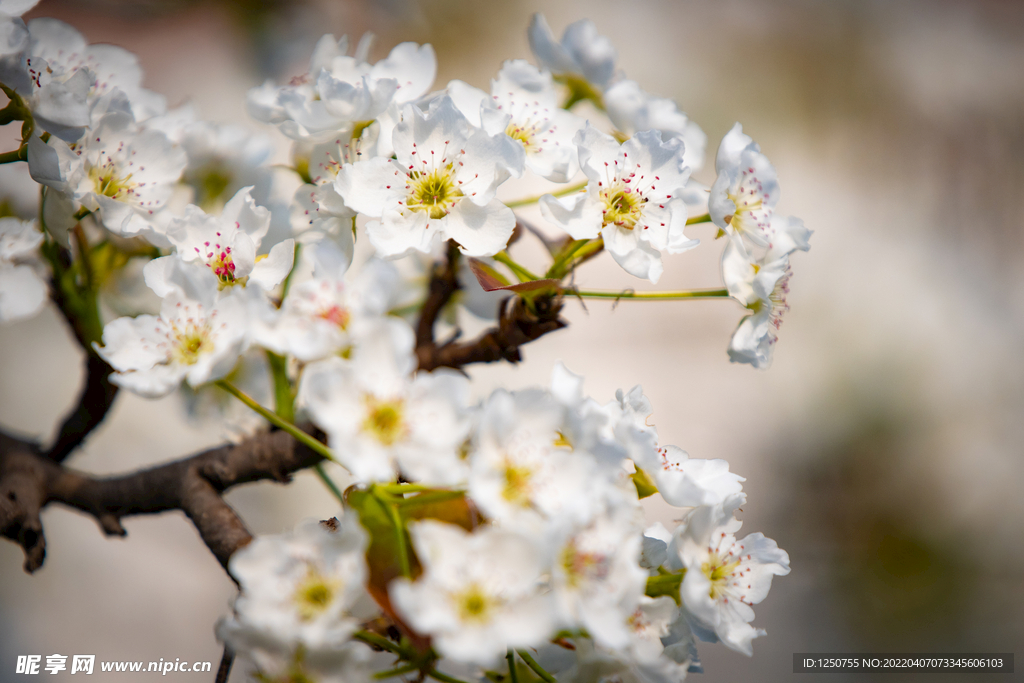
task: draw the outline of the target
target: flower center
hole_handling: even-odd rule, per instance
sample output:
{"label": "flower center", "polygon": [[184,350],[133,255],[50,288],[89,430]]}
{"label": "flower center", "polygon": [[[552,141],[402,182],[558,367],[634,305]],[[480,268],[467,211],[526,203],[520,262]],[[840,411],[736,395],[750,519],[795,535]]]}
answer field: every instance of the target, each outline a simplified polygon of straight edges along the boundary
{"label": "flower center", "polygon": [[208,324],[199,325],[190,321],[183,330],[174,329],[174,344],[173,357],[179,363],[185,365],[194,365],[203,353],[213,352],[214,347],[210,335],[210,329]]}
{"label": "flower center", "polygon": [[600,553],[581,551],[572,540],[564,549],[562,553],[562,566],[566,576],[567,583],[572,587],[576,587],[585,579],[600,580],[607,575],[608,567],[607,557]]}
{"label": "flower center", "polygon": [[96,193],[111,198],[118,199],[125,194],[131,194],[135,185],[131,182],[132,174],[130,173],[123,177],[119,176],[115,167],[111,164],[98,167],[94,167],[89,170],[89,176],[93,182]]}
{"label": "flower center", "polygon": [[603,226],[614,225],[627,230],[633,230],[642,218],[642,210],[647,199],[624,183],[619,182],[601,191],[600,196],[604,206],[602,210],[603,218]]}
{"label": "flower center", "polygon": [[228,247],[210,260],[208,265],[219,280],[221,289],[241,282],[235,278],[235,274],[236,266],[230,253],[232,248]]}
{"label": "flower center", "polygon": [[701,565],[701,569],[711,582],[710,596],[713,600],[722,595],[730,577],[739,565],[740,560],[727,561],[728,557],[724,558],[720,557],[717,553],[713,553],[706,562]]}
{"label": "flower center", "polygon": [[404,436],[405,428],[402,414],[403,406],[401,400],[382,401],[368,396],[367,401],[367,414],[363,424],[363,429],[368,432],[384,445],[392,445]]}
{"label": "flower center", "polygon": [[530,503],[531,483],[534,473],[533,469],[522,465],[517,465],[509,460],[506,460],[503,473],[504,479],[504,485],[502,491],[502,496],[506,501],[524,507],[528,507]]}
{"label": "flower center", "polygon": [[343,330],[345,330],[351,318],[350,312],[345,308],[336,304],[320,311],[318,317],[331,323]]}
{"label": "flower center", "polygon": [[487,622],[488,615],[496,601],[488,595],[476,584],[472,584],[464,591],[456,596],[456,600],[460,616],[465,621]]}
{"label": "flower center", "polygon": [[521,125],[514,121],[510,121],[505,132],[509,137],[522,143],[527,153],[535,151],[536,147],[535,141],[535,137],[537,130],[537,124],[531,125],[528,121],[525,125]]}
{"label": "flower center", "polygon": [[194,182],[197,189],[197,204],[206,210],[212,210],[224,204],[222,198],[233,179],[230,173],[220,164],[210,164],[199,173]]}
{"label": "flower center", "polygon": [[410,193],[406,205],[411,209],[427,212],[431,219],[441,219],[448,214],[463,194],[454,180],[452,166],[450,164],[442,168],[435,169],[427,173],[415,171],[409,174],[409,185]]}
{"label": "flower center", "polygon": [[776,330],[780,328],[785,314],[790,308],[787,301],[787,297],[789,293],[789,282],[791,275],[791,268],[787,265],[784,273],[776,282],[772,291],[766,300],[759,298],[747,307],[756,313],[762,311],[766,306],[770,306],[769,319]]}
{"label": "flower center", "polygon": [[310,568],[306,578],[297,588],[294,597],[300,619],[304,621],[309,621],[317,617],[330,607],[341,587],[340,580],[326,578],[314,569]]}

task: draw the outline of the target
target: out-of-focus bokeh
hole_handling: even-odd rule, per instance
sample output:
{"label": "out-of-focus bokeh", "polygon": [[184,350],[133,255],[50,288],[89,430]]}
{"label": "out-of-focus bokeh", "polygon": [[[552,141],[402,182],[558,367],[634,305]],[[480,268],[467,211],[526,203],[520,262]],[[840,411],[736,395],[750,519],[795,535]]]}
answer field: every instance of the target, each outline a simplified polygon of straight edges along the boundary
{"label": "out-of-focus bokeh", "polygon": [[[673,98],[709,135],[709,157],[735,120],[757,141],[779,170],[782,213],[798,215],[815,231],[811,252],[794,256],[791,304],[769,372],[729,364],[724,348],[743,311],[729,301],[568,303],[569,328],[528,346],[523,365],[470,368],[481,397],[496,385],[547,384],[553,362],[564,360],[599,401],[640,382],[653,403],[660,435],[698,458],[726,458],[746,481],[745,532],[762,531],[789,551],[793,572],[776,580],[754,623],[769,633],[755,642],[752,660],[714,644],[699,647],[706,672],[696,681],[791,680],[793,652],[1010,652],[1024,642],[1024,283],[1024,4],[992,0],[776,0],[612,1],[327,0],[300,2],[133,0],[44,0],[29,16],[53,16],[71,23],[92,42],[114,42],[139,54],[148,87],[165,94],[172,106],[191,100],[209,120],[245,122],[244,95],[251,86],[303,72],[313,44],[322,33],[376,34],[375,59],[405,39],[434,44],[439,60],[438,88],[454,77],[484,88],[505,59],[530,57],[525,30],[531,13],[542,10],[555,31],[586,16],[617,44],[622,70],[649,91]],[[47,562],[34,577],[22,573],[20,548],[0,542],[0,681],[16,680],[16,654],[96,654],[100,660],[220,660],[212,629],[233,595],[233,586],[181,514],[126,520],[127,539],[105,539],[91,519],[53,506],[46,511]],[[51,310],[34,320],[0,328],[0,425],[50,439],[80,382],[80,357],[60,318]],[[171,459],[219,441],[217,425],[188,422],[179,396],[153,402],[122,393],[110,417],[68,464],[94,474],[115,473]],[[302,518],[334,515],[334,502],[307,473],[288,486],[262,484],[231,491],[229,498],[255,532],[281,532]],[[690,227],[701,247],[668,260],[659,289],[718,286],[721,248],[710,226]],[[582,269],[579,282],[607,289],[637,286],[608,258]],[[918,680],[914,676],[845,674],[843,681]],[[670,524],[671,510],[651,507],[650,513]],[[507,188],[506,198],[531,194],[523,186]],[[974,680],[964,673],[919,680]],[[710,184],[714,170],[706,168],[695,177]]]}

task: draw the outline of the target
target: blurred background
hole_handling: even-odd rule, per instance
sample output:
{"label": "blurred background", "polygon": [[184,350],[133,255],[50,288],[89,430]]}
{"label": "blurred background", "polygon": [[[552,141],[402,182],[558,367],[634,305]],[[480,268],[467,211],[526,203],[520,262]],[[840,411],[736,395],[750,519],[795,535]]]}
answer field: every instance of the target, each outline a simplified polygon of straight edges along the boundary
{"label": "blurred background", "polygon": [[[769,632],[755,642],[751,660],[715,644],[699,647],[706,672],[693,681],[790,681],[793,652],[1024,652],[1024,339],[1024,3],[1007,0],[751,0],[635,1],[310,0],[306,2],[131,0],[44,0],[29,16],[55,16],[75,26],[91,42],[113,42],[139,54],[148,87],[166,95],[170,106],[191,102],[207,120],[248,124],[243,101],[249,87],[305,72],[313,44],[322,33],[377,34],[374,60],[402,41],[432,42],[439,57],[438,88],[454,77],[485,89],[506,58],[531,58],[525,32],[531,13],[542,10],[557,35],[571,21],[588,16],[618,47],[620,68],[648,91],[673,98],[709,135],[709,159],[735,120],[760,144],[780,173],[782,213],[800,216],[815,232],[810,253],[795,255],[788,312],[770,372],[729,364],[725,348],[743,310],[730,301],[568,303],[570,327],[526,347],[523,365],[470,368],[480,397],[496,386],[546,385],[556,360],[586,377],[587,392],[602,402],[640,382],[652,401],[661,438],[700,458],[724,458],[747,479],[744,533],[761,531],[789,551],[793,572],[776,580],[754,623]],[[220,660],[212,624],[227,611],[234,587],[181,513],[126,520],[127,539],[105,539],[91,519],[55,506],[46,510],[47,562],[34,577],[22,573],[20,548],[0,542],[0,681],[14,680],[17,654],[96,654],[99,660]],[[51,309],[33,320],[0,328],[0,426],[48,440],[77,393],[81,357],[59,316]],[[221,440],[216,424],[187,418],[180,396],[149,402],[123,392],[106,422],[68,464],[96,474],[118,473],[175,458]],[[305,517],[331,517],[336,505],[311,475],[303,473],[290,487],[264,483],[234,490],[227,497],[255,532],[281,532]],[[718,286],[721,245],[710,226],[691,226],[702,247],[668,259],[659,289]],[[638,285],[605,257],[580,270],[579,283],[608,290]],[[842,681],[973,680],[969,675],[843,674]],[[649,514],[671,526],[672,510],[650,506]],[[528,263],[541,253],[525,242],[516,252]],[[533,194],[512,186],[506,198]],[[694,176],[710,184],[712,167]]]}

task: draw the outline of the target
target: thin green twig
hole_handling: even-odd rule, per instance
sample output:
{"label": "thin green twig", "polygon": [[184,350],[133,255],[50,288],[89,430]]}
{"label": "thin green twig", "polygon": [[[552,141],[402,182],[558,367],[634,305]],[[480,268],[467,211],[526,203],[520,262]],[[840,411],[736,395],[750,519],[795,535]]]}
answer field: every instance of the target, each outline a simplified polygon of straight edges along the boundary
{"label": "thin green twig", "polygon": [[515,653],[512,648],[508,648],[506,658],[508,665],[509,675],[511,683],[519,683],[518,678],[518,674],[516,670]]}
{"label": "thin green twig", "polygon": [[440,672],[435,669],[433,669],[427,673],[428,676],[444,683],[466,683],[466,682],[448,675]]}
{"label": "thin green twig", "polygon": [[557,680],[540,665],[526,649],[521,649],[516,651],[524,661],[541,679],[547,683],[557,683]]}
{"label": "thin green twig", "polygon": [[690,290],[651,292],[637,292],[629,290],[619,291],[578,290],[571,293],[583,298],[626,299],[651,300],[675,300],[709,298],[728,298],[730,293],[725,289],[702,289],[698,290]]}
{"label": "thin green twig", "polygon": [[541,278],[513,260],[506,250],[493,255],[494,260],[504,264],[511,269],[518,279],[522,282],[526,282],[541,279]]}
{"label": "thin green twig", "polygon": [[277,414],[263,406],[225,379],[215,380],[216,386],[220,387],[237,398],[250,408],[262,416],[274,425],[290,434],[299,441],[326,459],[334,462],[338,462],[328,447],[300,429],[293,424],[281,418]]}
{"label": "thin green twig", "polygon": [[323,463],[319,463],[314,466],[314,471],[324,484],[341,504],[345,505],[344,494],[331,478],[330,478],[322,464]]}
{"label": "thin green twig", "polygon": [[402,658],[405,659],[409,653],[399,645],[375,633],[364,630],[359,630],[353,633],[353,638],[387,651],[397,655]]}
{"label": "thin green twig", "polygon": [[378,672],[373,675],[374,679],[380,680],[394,677],[420,670],[419,666],[415,664],[408,664],[406,666],[391,670]]}
{"label": "thin green twig", "polygon": [[584,189],[587,185],[589,181],[584,181],[556,191],[509,202],[505,202],[506,206],[513,209],[534,204],[538,202],[544,196],[550,194],[555,197],[559,197],[568,195]]}
{"label": "thin green twig", "polygon": [[705,213],[705,214],[693,217],[687,219],[686,225],[688,225],[711,222],[712,221],[711,217],[709,213]]}

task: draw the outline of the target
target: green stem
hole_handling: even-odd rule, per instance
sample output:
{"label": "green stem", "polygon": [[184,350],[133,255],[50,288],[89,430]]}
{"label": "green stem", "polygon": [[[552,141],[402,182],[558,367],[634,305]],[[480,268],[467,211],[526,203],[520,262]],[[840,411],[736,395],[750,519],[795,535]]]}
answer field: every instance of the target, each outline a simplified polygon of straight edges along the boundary
{"label": "green stem", "polygon": [[353,633],[353,638],[388,651],[403,658],[407,658],[407,653],[404,648],[377,634],[364,630],[360,630]]}
{"label": "green stem", "polygon": [[695,224],[711,222],[712,221],[711,217],[709,213],[705,213],[705,214],[693,217],[687,219],[686,225],[691,225]]}
{"label": "green stem", "polygon": [[419,666],[415,664],[407,664],[409,665],[388,671],[382,671],[374,674],[374,679],[380,680],[394,677],[420,670]]}
{"label": "green stem", "polygon": [[513,260],[505,250],[493,256],[494,260],[504,264],[511,269],[516,276],[521,282],[524,282],[541,279],[539,277]]}
{"label": "green stem", "polygon": [[447,675],[440,672],[435,669],[433,669],[427,673],[428,676],[444,683],[466,683],[460,679],[455,678]]}
{"label": "green stem", "polygon": [[728,298],[730,293],[725,289],[703,289],[699,290],[664,291],[660,292],[637,292],[629,290],[617,291],[578,290],[572,293],[583,298],[630,299],[663,300],[673,300],[707,298]]}
{"label": "green stem", "polygon": [[518,683],[518,675],[516,670],[515,655],[513,648],[508,648],[506,656],[509,671],[510,683]]}
{"label": "green stem", "polygon": [[385,492],[392,495],[400,495],[407,493],[413,493],[432,490],[432,487],[420,484],[408,483],[395,483],[393,484],[379,484],[375,487],[381,491]]}
{"label": "green stem", "polygon": [[0,154],[0,164],[12,163],[22,161],[27,161],[27,145],[22,145],[19,149]]}
{"label": "green stem", "polygon": [[400,513],[390,494],[375,485],[370,490],[384,508],[395,529],[397,551],[401,573],[405,577],[411,579],[412,575],[408,546],[406,541],[405,530]]}
{"label": "green stem", "polygon": [[293,261],[293,265],[285,279],[282,288],[282,301],[288,294],[293,277],[298,267],[301,248],[302,244],[296,241],[294,248]]}
{"label": "green stem", "polygon": [[602,238],[587,240],[578,240],[571,243],[555,261],[547,273],[546,277],[559,279],[563,278],[574,269],[577,264],[585,260],[595,253],[601,251],[605,246]]}
{"label": "green stem", "polygon": [[315,472],[322,482],[327,487],[340,503],[344,506],[345,502],[343,493],[340,489],[327,474],[325,469],[321,463],[314,466]]}
{"label": "green stem", "polygon": [[528,651],[524,649],[517,650],[517,652],[524,661],[541,679],[547,683],[557,683],[556,679],[549,673],[530,655]]}
{"label": "green stem", "polygon": [[287,358],[267,350],[266,355],[273,379],[275,404],[275,411],[282,419],[292,423],[295,421],[294,400],[290,383],[287,374]]}
{"label": "green stem", "polygon": [[266,408],[225,379],[215,380],[215,385],[233,395],[254,411],[262,416],[275,426],[287,432],[299,441],[326,459],[334,462],[338,462],[329,448],[291,423],[284,420],[275,413]]}
{"label": "green stem", "polygon": [[586,187],[589,181],[583,181],[583,182],[572,185],[554,192],[548,193],[509,202],[505,202],[506,206],[513,209],[534,204],[538,202],[544,196],[550,194],[555,197],[560,197],[578,192]]}

